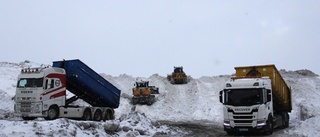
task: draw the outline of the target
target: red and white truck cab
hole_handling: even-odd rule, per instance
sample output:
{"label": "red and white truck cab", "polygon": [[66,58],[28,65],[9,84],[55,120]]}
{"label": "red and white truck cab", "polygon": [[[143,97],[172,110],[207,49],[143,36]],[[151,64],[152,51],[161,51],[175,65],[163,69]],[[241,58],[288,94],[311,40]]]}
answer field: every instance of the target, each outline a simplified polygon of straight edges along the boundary
{"label": "red and white truck cab", "polygon": [[33,119],[37,117],[47,117],[48,113],[49,107],[54,104],[58,106],[57,107],[65,105],[66,97],[66,79],[65,75],[66,73],[64,69],[60,68],[28,68],[26,69],[22,69],[18,77],[18,81],[16,90],[15,101],[15,116],[20,116],[24,119]]}

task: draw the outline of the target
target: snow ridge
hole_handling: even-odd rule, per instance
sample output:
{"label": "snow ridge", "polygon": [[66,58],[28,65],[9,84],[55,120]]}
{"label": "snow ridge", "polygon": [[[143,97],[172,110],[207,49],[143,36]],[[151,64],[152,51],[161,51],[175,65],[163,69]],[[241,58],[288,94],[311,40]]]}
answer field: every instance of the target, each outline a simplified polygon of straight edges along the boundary
{"label": "snow ridge", "polygon": [[[147,78],[139,77],[135,77],[125,74],[117,76],[113,76],[102,73],[101,76],[120,89],[122,93],[119,108],[115,109],[116,113],[116,120],[103,122],[81,121],[63,118],[51,121],[46,121],[40,118],[33,121],[24,121],[20,118],[13,117],[13,102],[12,98],[15,93],[15,87],[18,75],[22,67],[35,67],[44,65],[28,61],[19,63],[0,62],[0,129],[1,127],[0,136],[89,136],[137,136],[186,135],[188,132],[164,125],[158,123],[158,121],[185,122],[198,122],[209,123],[222,131],[222,106],[219,101],[219,91],[223,89],[225,82],[231,77],[230,75],[212,76],[204,76],[196,79],[192,78],[188,84],[178,85],[173,85],[168,82],[165,76],[155,74]],[[288,71],[284,70],[279,71],[292,90],[293,105],[293,109],[290,115],[290,127],[286,129],[274,132],[274,136],[284,137],[285,136],[320,136],[320,124],[320,103],[317,102],[320,98],[320,77],[311,71],[307,70]],[[150,85],[159,87],[160,94],[155,96],[157,100],[152,106],[142,105],[132,105],[131,102],[132,89],[135,81],[140,79],[150,81]],[[79,102],[80,104],[86,102]]]}

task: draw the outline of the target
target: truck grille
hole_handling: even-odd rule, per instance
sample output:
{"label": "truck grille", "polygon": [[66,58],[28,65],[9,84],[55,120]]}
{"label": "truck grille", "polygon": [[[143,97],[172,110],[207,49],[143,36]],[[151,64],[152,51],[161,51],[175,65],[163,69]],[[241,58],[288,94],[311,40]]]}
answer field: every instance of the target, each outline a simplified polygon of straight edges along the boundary
{"label": "truck grille", "polygon": [[21,97],[21,100],[26,101],[27,100],[31,100],[33,98],[29,97]]}
{"label": "truck grille", "polygon": [[32,108],[31,103],[32,102],[22,102],[21,105],[20,111],[23,112],[31,112],[31,106]]}
{"label": "truck grille", "polygon": [[234,120],[235,123],[252,123],[252,120]]}
{"label": "truck grille", "polygon": [[254,117],[252,116],[233,116],[234,119],[252,119]]}

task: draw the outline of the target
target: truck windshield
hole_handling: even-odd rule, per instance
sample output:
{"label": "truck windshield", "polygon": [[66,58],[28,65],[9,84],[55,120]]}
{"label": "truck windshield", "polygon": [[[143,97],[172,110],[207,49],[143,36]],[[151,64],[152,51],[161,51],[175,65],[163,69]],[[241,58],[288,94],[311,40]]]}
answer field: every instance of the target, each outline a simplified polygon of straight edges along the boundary
{"label": "truck windshield", "polygon": [[232,90],[227,90],[225,93],[225,101],[226,105],[241,106],[249,106],[258,104],[262,104],[263,102],[263,96],[262,89],[230,89]]}
{"label": "truck windshield", "polygon": [[18,88],[29,87],[43,87],[43,78],[22,78],[20,79],[19,80],[17,86]]}

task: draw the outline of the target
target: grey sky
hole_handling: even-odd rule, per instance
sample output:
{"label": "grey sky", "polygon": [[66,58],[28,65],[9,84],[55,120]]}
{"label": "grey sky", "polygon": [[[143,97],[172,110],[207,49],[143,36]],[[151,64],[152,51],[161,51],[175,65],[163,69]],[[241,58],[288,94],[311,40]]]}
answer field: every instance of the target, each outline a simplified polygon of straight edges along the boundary
{"label": "grey sky", "polygon": [[213,0],[133,0],[107,1],[103,0],[95,1],[72,0],[64,1],[51,1],[31,0],[25,1],[1,0],[0,5],[0,41],[1,51],[0,61],[19,62],[29,60],[40,63],[51,64],[52,61],[64,59],[80,59],[96,71],[116,76],[124,73],[135,76],[148,76],[157,73],[163,76],[173,71],[173,66],[184,66],[186,73],[194,77],[221,75],[235,73],[234,66],[269,64],[275,64],[278,69],[294,70],[301,69],[309,69],[320,75],[319,65],[320,13],[320,1],[316,0],[301,1],[291,0],[258,1],[254,0],[217,1]]}

